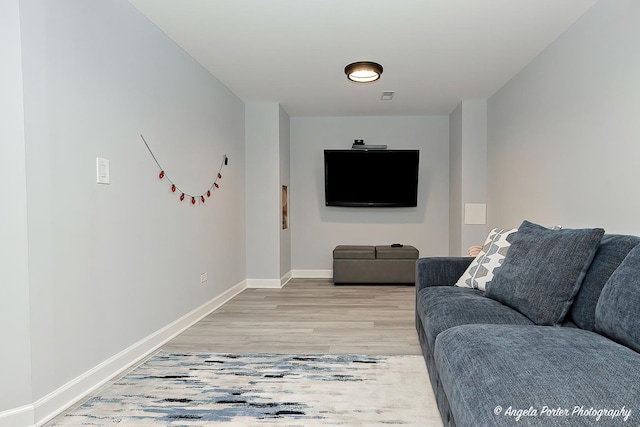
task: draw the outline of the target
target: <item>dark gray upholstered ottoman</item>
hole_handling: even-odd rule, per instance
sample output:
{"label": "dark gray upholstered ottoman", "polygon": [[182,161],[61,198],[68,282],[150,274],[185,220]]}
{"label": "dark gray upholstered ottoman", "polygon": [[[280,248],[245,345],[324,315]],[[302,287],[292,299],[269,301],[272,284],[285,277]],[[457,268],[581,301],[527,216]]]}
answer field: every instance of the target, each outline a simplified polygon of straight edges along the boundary
{"label": "dark gray upholstered ottoman", "polygon": [[410,285],[415,283],[415,266],[419,253],[415,247],[407,245],[400,247],[363,245],[338,245],[333,252],[333,279],[335,284],[358,283],[380,284],[384,283],[393,284],[406,284]]}

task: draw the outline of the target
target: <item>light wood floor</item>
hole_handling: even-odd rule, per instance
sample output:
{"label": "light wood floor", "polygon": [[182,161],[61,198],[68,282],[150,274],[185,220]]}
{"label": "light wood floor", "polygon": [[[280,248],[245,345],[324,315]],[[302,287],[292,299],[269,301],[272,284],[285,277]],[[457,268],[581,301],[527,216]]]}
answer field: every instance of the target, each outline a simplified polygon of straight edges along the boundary
{"label": "light wood floor", "polygon": [[[214,312],[163,346],[162,350],[173,351],[259,353],[310,353],[386,355],[421,355],[414,319],[415,290],[413,286],[396,285],[366,286],[335,286],[330,280],[314,279],[292,279],[283,289],[249,289],[245,290]],[[111,385],[116,377],[90,395],[75,404],[65,412],[70,411]],[[424,404],[431,404],[433,413],[438,415],[434,397]],[[45,427],[56,423],[57,417],[46,423]],[[118,378],[135,368],[131,367]]]}
{"label": "light wood floor", "polygon": [[165,345],[162,349],[170,351],[281,353],[345,353],[379,355],[421,355],[414,321],[415,288],[411,286],[397,285],[365,286],[361,285],[335,286],[330,280],[316,279],[292,279],[283,289],[248,289]]}

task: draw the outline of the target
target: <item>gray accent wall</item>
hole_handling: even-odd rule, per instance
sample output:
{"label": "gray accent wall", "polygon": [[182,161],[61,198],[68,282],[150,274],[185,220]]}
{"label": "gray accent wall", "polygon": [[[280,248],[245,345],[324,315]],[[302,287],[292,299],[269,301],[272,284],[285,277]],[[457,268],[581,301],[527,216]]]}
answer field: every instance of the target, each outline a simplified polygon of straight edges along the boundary
{"label": "gray accent wall", "polygon": [[[0,369],[16,369],[0,383],[0,410],[23,403],[32,383],[31,403],[38,401],[82,374],[242,282],[246,278],[245,229],[244,104],[125,0],[97,1],[71,0],[35,0],[20,2],[24,92],[24,144],[20,140],[19,60],[16,56],[15,2],[11,2],[9,45],[12,75],[0,84],[9,86],[17,124],[1,133],[11,137],[13,151],[8,159],[0,155],[2,179],[17,193],[1,216],[13,223],[12,241],[16,243],[15,253],[8,260],[15,264],[9,284],[3,281],[2,291],[16,312],[0,310],[1,325],[12,327],[9,356],[29,360],[28,336],[31,349],[31,379],[23,363],[4,359]],[[169,177],[185,192],[197,195],[205,193],[215,177],[224,155],[230,158],[219,187],[203,205],[180,201],[167,179],[158,179],[159,170],[139,135],[143,134]],[[111,185],[96,185],[96,156],[110,159]],[[26,199],[24,164],[19,150],[26,152]],[[200,284],[200,273],[208,272],[208,282]],[[25,218],[28,235],[28,249],[25,253]],[[2,51],[7,45],[2,24]],[[28,253],[28,282],[24,271]]]}
{"label": "gray accent wall", "polygon": [[[427,117],[316,117],[312,118],[296,117],[291,118],[291,181],[295,187],[291,193],[292,257],[292,270],[330,270],[332,266],[332,250],[338,244],[390,244],[396,242],[416,246],[422,256],[446,256],[449,252],[449,116],[432,116]],[[354,139],[364,139],[367,145],[387,144],[389,149],[420,149],[419,187],[418,206],[413,208],[360,208],[326,207],[324,197],[324,172],[323,149],[350,149]],[[380,180],[384,180],[386,171],[380,170]]]}
{"label": "gray accent wall", "polygon": [[637,195],[640,175],[640,4],[637,0],[600,1],[567,31],[488,101],[488,216],[491,226],[517,226],[524,218],[548,226],[560,224],[566,227],[603,227],[609,232],[640,234],[640,199]]}

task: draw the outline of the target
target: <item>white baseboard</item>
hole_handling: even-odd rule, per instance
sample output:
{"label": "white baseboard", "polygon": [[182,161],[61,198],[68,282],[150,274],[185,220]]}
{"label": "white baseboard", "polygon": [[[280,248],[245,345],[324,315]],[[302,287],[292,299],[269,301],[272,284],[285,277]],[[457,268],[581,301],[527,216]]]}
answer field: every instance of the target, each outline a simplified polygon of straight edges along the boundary
{"label": "white baseboard", "polygon": [[[25,407],[24,411],[14,410],[0,413],[0,427],[30,426],[34,424],[42,425],[125,370],[139,363],[167,342],[209,314],[217,309],[232,298],[248,287],[248,281],[243,281],[189,313],[110,358],[44,397]],[[18,422],[18,416],[24,416],[23,412],[29,412],[29,422]],[[8,414],[9,419],[5,420],[3,415],[8,412],[17,412]]]}
{"label": "white baseboard", "polygon": [[34,405],[30,404],[24,406],[0,412],[0,427],[14,427],[18,426],[23,427],[29,427],[34,426],[35,410]]}
{"label": "white baseboard", "polygon": [[119,374],[139,363],[167,342],[215,310],[235,296],[247,288],[281,288],[293,278],[333,278],[333,270],[291,270],[280,279],[246,279],[196,309],[103,362],[47,395],[31,404],[0,412],[0,427],[24,427],[41,426],[87,395],[100,387]]}
{"label": "white baseboard", "polygon": [[292,278],[292,271],[290,271],[285,274],[285,275],[281,277],[280,281],[281,283],[281,287],[284,287]]}
{"label": "white baseboard", "polygon": [[316,278],[333,279],[333,270],[291,270],[279,279],[247,279],[247,288],[268,289],[279,289],[283,287],[293,278]]}
{"label": "white baseboard", "polygon": [[246,279],[247,288],[266,288],[279,289],[283,286],[280,279]]}
{"label": "white baseboard", "polygon": [[297,269],[299,270],[292,270],[292,278],[314,278],[333,279],[333,270],[330,269],[324,270]]}

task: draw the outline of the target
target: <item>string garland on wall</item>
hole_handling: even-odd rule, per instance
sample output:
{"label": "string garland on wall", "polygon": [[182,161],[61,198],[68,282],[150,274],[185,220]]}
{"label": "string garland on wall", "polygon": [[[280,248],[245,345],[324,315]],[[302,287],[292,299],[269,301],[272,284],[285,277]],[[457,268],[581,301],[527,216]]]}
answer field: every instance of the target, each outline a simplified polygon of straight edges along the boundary
{"label": "string garland on wall", "polygon": [[204,193],[197,195],[191,194],[182,190],[171,179],[160,164],[142,134],[140,136],[146,147],[160,170],[158,176],[160,180],[166,179],[171,185],[170,189],[172,193],[180,194],[179,200],[183,201],[190,198],[192,206],[198,201],[203,204],[207,198],[211,197],[211,192],[220,188],[218,181],[223,178],[221,172],[224,166],[228,165],[228,157],[224,155],[218,171],[211,185]]}

